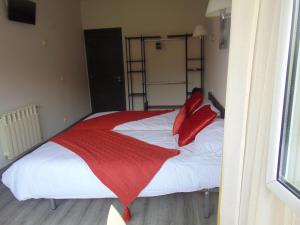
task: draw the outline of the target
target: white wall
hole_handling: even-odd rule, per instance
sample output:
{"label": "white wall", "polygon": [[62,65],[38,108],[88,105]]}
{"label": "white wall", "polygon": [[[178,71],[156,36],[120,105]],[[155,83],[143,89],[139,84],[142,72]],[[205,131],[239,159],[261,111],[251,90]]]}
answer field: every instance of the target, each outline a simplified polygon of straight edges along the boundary
{"label": "white wall", "polygon": [[[33,103],[40,105],[41,121],[42,132],[45,140],[60,131],[87,114],[91,111],[86,68],[84,53],[83,36],[81,24],[80,7],[79,1],[67,0],[53,0],[49,1],[37,0],[37,22],[36,26],[12,22],[7,20],[5,13],[4,1],[0,1],[0,25],[1,29],[0,42],[0,113],[4,113],[22,106]],[[0,168],[4,166],[7,162],[0,155]],[[47,42],[46,47],[42,44],[45,40]],[[65,116],[69,121],[64,123]]]}
{"label": "white wall", "polygon": [[219,49],[220,25],[219,18],[210,18],[207,23],[207,27],[209,35],[206,37],[205,54],[206,61],[205,66],[205,85],[206,91],[211,91],[224,107],[225,105],[227,80],[228,62],[229,48],[225,49]]}
{"label": "white wall", "polygon": [[[123,36],[150,35],[160,35],[164,36],[172,34],[179,34],[192,33],[195,26],[199,24],[206,24],[205,12],[207,7],[208,0],[168,0],[162,1],[156,0],[150,1],[130,0],[126,1],[120,0],[82,0],[82,21],[84,29],[108,28],[113,27],[122,27]],[[157,51],[154,47],[154,43],[147,43],[146,52],[147,50],[147,62],[149,62],[147,69],[150,82],[165,81],[185,81],[184,41],[163,41],[163,50]],[[177,85],[175,86],[162,87],[152,86],[149,87],[149,100],[152,105],[166,104],[182,104],[185,99],[185,85]],[[199,40],[194,40],[190,45],[190,56],[195,57],[199,57],[200,53]],[[200,77],[198,72],[198,78],[196,74],[191,75],[191,87],[200,85]],[[211,56],[209,60],[215,60]],[[191,67],[196,67],[196,65],[191,65]],[[222,88],[225,89],[225,83]]]}
{"label": "white wall", "polygon": [[205,92],[212,92],[213,94],[224,107],[226,106],[227,80],[228,74],[229,49],[230,48],[224,49],[219,49],[220,27],[220,22],[219,18],[209,18],[206,23],[206,27],[209,35],[205,37]]}
{"label": "white wall", "polygon": [[82,0],[82,21],[84,29],[95,28],[123,27],[123,35],[135,35],[140,34],[147,35],[151,35],[155,34],[162,35],[192,32],[195,26],[205,21],[204,15],[208,0],[167,0],[163,1],[157,0],[148,1],[134,0],[129,0],[125,1],[121,0]]}

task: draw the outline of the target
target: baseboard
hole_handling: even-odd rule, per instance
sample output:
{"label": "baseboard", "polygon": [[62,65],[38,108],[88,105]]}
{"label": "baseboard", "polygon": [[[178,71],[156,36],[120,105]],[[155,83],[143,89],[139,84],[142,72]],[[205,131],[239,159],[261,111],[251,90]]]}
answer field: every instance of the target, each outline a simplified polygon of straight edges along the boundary
{"label": "baseboard", "polygon": [[75,122],[74,123],[63,130],[54,135],[46,140],[37,145],[25,152],[21,155],[19,156],[7,165],[4,167],[0,169],[0,177],[2,177],[2,174],[14,163],[26,155],[32,152],[49,141],[50,140],[55,136],[64,132],[77,124],[91,115],[93,114],[91,113],[89,113],[89,114],[83,117]]}

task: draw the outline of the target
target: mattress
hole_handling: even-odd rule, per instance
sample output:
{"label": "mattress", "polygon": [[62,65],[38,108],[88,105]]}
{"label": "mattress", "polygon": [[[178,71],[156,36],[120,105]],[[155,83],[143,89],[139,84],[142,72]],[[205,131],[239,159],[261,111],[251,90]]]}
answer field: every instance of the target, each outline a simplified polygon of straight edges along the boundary
{"label": "mattress", "polygon": [[[24,157],[12,165],[2,176],[2,182],[8,187],[18,200],[35,199],[43,198],[52,199],[75,199],[98,198],[113,198],[117,196],[107,188],[93,173],[82,159],[71,151],[55,143],[50,141]],[[183,147],[179,148],[177,144],[177,136],[172,136],[170,130],[116,130],[116,132],[136,138],[145,142],[167,148],[179,149],[181,153],[177,156],[167,160],[159,171],[147,186],[140,194],[139,197],[146,197],[157,196],[181,192],[190,192],[218,187],[220,184],[221,162],[221,148],[217,151],[212,151],[204,145],[200,145],[194,142]],[[165,121],[173,119],[173,114],[165,117]],[[156,117],[164,118],[162,115]],[[99,114],[92,117],[103,115]]]}

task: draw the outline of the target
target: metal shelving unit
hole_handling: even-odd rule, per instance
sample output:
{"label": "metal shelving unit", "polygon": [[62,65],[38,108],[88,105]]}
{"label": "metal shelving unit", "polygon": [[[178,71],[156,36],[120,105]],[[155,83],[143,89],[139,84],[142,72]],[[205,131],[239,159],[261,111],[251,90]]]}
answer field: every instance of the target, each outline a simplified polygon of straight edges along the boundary
{"label": "metal shelving unit", "polygon": [[[189,92],[189,77],[191,72],[199,72],[200,74],[200,79],[202,92],[204,92],[204,37],[201,37],[200,40],[200,57],[196,57],[194,58],[189,56],[189,47],[188,42],[189,38],[192,38],[192,34],[181,34],[179,35],[169,35],[168,38],[178,38],[184,40],[185,44],[185,68],[186,88],[186,100],[191,94],[191,92]],[[189,63],[192,61],[199,61],[199,67],[195,68],[190,68]]]}
{"label": "metal shelving unit", "polygon": [[[160,36],[145,36],[125,37],[126,43],[127,73],[129,106],[130,111],[135,109],[134,102],[134,98],[137,97],[143,98],[144,110],[152,109],[167,108],[176,108],[180,106],[155,105],[152,106],[148,104],[147,93],[147,85],[164,85],[185,84],[186,94],[186,98],[187,100],[191,93],[189,90],[189,78],[191,73],[198,72],[200,77],[201,87],[203,93],[204,91],[204,39],[202,36],[200,39],[200,57],[189,57],[189,46],[188,42],[191,37],[192,39],[192,34],[182,34],[178,35],[168,35],[166,39],[164,39]],[[173,40],[178,39],[185,41],[185,81],[179,82],[157,82],[147,83],[146,58],[145,41],[157,40]],[[141,75],[142,77],[142,92],[138,93],[133,93],[133,78],[134,74]],[[132,59],[132,41],[139,41],[141,50],[139,59]],[[190,63],[188,63],[194,61],[199,62],[199,66],[192,68],[190,67]],[[133,64],[138,64],[141,63],[141,70],[133,70]]]}
{"label": "metal shelving unit", "polygon": [[[141,97],[143,98],[144,110],[148,110],[147,91],[147,82],[146,75],[147,77],[146,68],[146,62],[145,45],[145,41],[148,40],[153,39],[157,39],[162,38],[159,36],[138,36],[134,37],[125,37],[126,45],[127,70],[127,88],[129,103],[129,110],[133,110],[135,109],[134,102],[134,97]],[[138,76],[142,76],[142,92],[137,93],[133,91],[133,75],[135,74]],[[132,59],[132,42],[137,40],[140,44],[140,54],[139,59]],[[133,64],[140,64],[141,68],[141,70],[133,70]]]}

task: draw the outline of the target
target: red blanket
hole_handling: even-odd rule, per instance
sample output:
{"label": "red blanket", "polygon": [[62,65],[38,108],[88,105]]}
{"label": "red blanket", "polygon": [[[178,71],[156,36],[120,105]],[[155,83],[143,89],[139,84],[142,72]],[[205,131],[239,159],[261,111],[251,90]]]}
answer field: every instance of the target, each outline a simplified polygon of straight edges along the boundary
{"label": "red blanket", "polygon": [[115,127],[121,124],[128,122],[134,121],[151,117],[171,112],[171,110],[161,110],[157,111],[127,111],[117,112],[87,120],[80,123],[73,128],[80,129],[94,129],[111,130]]}
{"label": "red blanket", "polygon": [[[113,128],[116,124],[113,119],[109,122],[104,120],[101,117],[83,122],[69,130],[53,138],[53,141],[69,149],[82,158],[88,165],[92,171],[102,183],[106,185],[109,189],[117,195],[125,207],[123,217],[126,221],[130,220],[131,215],[128,207],[148,184],[159,170],[166,160],[179,154],[179,151],[174,149],[167,149],[146,143],[142,141],[111,131],[104,128]],[[116,118],[120,122],[122,120],[115,116],[122,114],[115,113],[109,118]],[[102,127],[100,120],[106,121]],[[142,112],[135,115],[141,116]]]}

